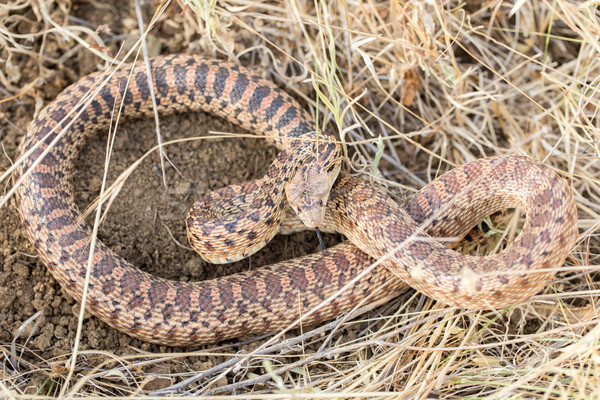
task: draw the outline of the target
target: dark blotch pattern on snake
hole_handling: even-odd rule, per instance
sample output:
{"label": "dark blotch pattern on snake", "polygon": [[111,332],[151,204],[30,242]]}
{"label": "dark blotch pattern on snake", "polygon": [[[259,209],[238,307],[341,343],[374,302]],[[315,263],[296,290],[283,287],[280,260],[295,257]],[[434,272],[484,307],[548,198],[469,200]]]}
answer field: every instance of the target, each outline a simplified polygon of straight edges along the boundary
{"label": "dark blotch pattern on snake", "polygon": [[[493,308],[514,304],[538,292],[553,275],[552,269],[561,265],[574,243],[577,218],[574,202],[566,184],[550,168],[527,158],[506,156],[475,161],[439,177],[401,206],[390,200],[383,191],[353,177],[339,177],[329,196],[323,231],[343,231],[362,251],[348,241],[332,248],[325,254],[316,254],[209,281],[187,283],[170,281],[144,273],[98,241],[94,250],[86,308],[117,329],[144,340],[171,345],[207,344],[243,335],[271,332],[287,326],[358,276],[373,261],[365,252],[384,261],[303,322],[307,325],[331,319],[359,304],[367,295],[375,300],[407,284],[445,303],[472,308]],[[304,175],[298,173],[308,158],[317,167],[326,155],[329,171],[339,159],[339,147],[322,134],[317,142],[312,119],[288,94],[240,66],[193,56],[162,56],[151,61],[160,114],[201,110],[219,115],[253,132],[268,137],[283,150],[262,181],[237,185],[206,196],[190,213],[197,240],[218,251],[233,245],[248,249],[241,258],[253,252],[253,242],[270,240],[271,232],[259,239],[259,228],[221,227],[207,219],[205,237],[195,223],[214,207],[249,196],[250,206],[243,218],[288,231],[298,226],[298,220],[282,211],[276,219],[266,213],[282,208],[284,186],[296,179],[301,186]],[[116,72],[84,109],[80,105],[90,90],[96,90],[103,75],[96,73],[83,78],[60,94],[32,123],[19,150],[20,162],[14,173],[20,183],[16,195],[20,214],[28,236],[50,271],[70,295],[81,301],[92,236],[74,203],[70,178],[78,150],[89,136],[109,126],[113,112],[123,102],[123,116],[152,116],[152,105],[144,67],[137,64],[131,73],[126,69]],[[429,236],[459,237],[484,217],[499,209],[517,206],[524,208],[528,217],[520,235],[508,248],[496,255],[479,257],[457,254]],[[230,233],[220,245],[212,235],[220,229]],[[265,195],[265,187],[276,182],[276,191]],[[222,254],[224,260],[241,256]]]}

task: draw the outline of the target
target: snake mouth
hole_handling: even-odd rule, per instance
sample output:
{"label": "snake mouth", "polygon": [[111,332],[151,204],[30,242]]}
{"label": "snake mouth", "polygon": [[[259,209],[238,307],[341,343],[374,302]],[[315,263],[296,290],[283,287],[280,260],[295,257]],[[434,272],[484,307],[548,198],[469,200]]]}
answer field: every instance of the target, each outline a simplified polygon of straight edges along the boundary
{"label": "snake mouth", "polygon": [[299,207],[298,206],[296,210],[297,214],[303,223],[310,229],[314,229],[322,225],[324,221],[325,211],[322,200],[318,202],[321,204],[312,204],[309,206]]}

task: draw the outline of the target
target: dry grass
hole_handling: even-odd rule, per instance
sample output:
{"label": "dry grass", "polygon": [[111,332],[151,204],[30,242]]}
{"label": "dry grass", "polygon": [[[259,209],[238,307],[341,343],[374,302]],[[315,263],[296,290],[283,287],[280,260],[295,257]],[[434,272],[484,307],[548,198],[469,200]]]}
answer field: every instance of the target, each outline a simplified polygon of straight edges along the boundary
{"label": "dry grass", "polygon": [[[414,0],[398,2],[360,0],[339,2],[289,0],[265,3],[231,0],[215,4],[196,2],[181,13],[174,6],[155,18],[178,29],[172,40],[183,42],[190,51],[230,57],[255,68],[299,97],[316,113],[321,128],[336,132],[346,143],[350,158],[347,167],[381,182],[397,193],[398,187],[416,189],[453,166],[494,154],[525,154],[549,164],[570,181],[580,214],[578,245],[545,293],[505,311],[471,312],[446,307],[415,294],[406,302],[391,301],[377,318],[361,321],[360,313],[261,349],[255,343],[244,347],[250,356],[223,354],[224,363],[199,370],[190,367],[191,360],[221,354],[222,348],[182,354],[149,354],[113,355],[101,350],[81,352],[67,386],[69,353],[56,360],[41,360],[25,347],[5,345],[0,397],[13,398],[58,394],[107,396],[156,395],[175,392],[181,396],[216,395],[263,399],[412,398],[600,398],[600,330],[596,308],[596,271],[600,252],[597,232],[600,219],[600,137],[598,114],[600,63],[600,14],[597,2],[555,0],[443,2]],[[81,21],[68,20],[69,3],[57,1],[50,9],[30,0],[11,0],[0,6],[1,92],[6,101],[16,101],[45,83],[46,71],[63,61],[44,57],[44,46],[60,46],[66,59],[78,52],[93,52],[107,59],[102,39]],[[38,73],[23,77],[13,59],[27,57]],[[12,30],[28,9],[34,34]],[[186,372],[175,374],[159,368],[168,361]],[[46,376],[43,386],[30,388],[31,376]],[[496,245],[490,239],[474,251],[488,251]],[[358,333],[339,339],[335,334],[340,328]],[[161,389],[149,390],[152,381]]]}

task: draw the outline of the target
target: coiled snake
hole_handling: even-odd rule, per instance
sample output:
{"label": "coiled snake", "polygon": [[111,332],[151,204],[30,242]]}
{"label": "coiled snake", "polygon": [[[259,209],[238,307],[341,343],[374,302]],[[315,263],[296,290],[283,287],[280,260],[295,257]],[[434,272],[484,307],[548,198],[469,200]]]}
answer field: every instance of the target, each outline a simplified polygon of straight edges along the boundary
{"label": "coiled snake", "polygon": [[[352,308],[367,296],[377,299],[407,282],[421,292],[446,303],[469,308],[495,308],[513,304],[538,292],[553,275],[574,245],[577,217],[573,198],[564,181],[544,165],[524,157],[511,156],[482,159],[457,168],[435,180],[401,206],[390,200],[383,191],[353,177],[340,177],[329,192],[339,167],[339,148],[327,135],[313,133],[314,122],[289,95],[242,67],[196,56],[180,55],[151,59],[159,113],[202,110],[219,115],[268,138],[283,149],[262,180],[226,188],[208,195],[191,210],[188,221],[190,242],[206,251],[203,256],[218,262],[247,256],[265,243],[282,227],[296,225],[285,218],[284,199],[286,195],[306,224],[344,233],[352,243],[342,243],[322,254],[315,254],[251,271],[204,282],[172,282],[148,274],[133,266],[98,241],[93,254],[86,308],[108,324],[143,340],[172,345],[189,345],[214,342],[246,334],[255,334],[282,329],[353,280],[373,261],[369,256],[385,260],[304,321],[307,325],[329,319]],[[136,65],[132,71],[118,70],[103,87],[97,88],[102,76],[95,72],[69,87],[33,121],[19,150],[19,162],[14,175],[19,184],[16,194],[19,212],[28,236],[47,267],[70,295],[81,302],[92,236],[74,203],[70,180],[73,162],[82,144],[90,135],[109,126],[114,108],[122,104],[125,117],[153,115],[144,66]],[[458,237],[487,215],[505,207],[522,207],[528,214],[522,232],[508,248],[495,255],[480,257],[457,254],[429,236]],[[79,103],[90,90],[98,90],[85,108]],[[328,210],[323,220],[325,202]]]}

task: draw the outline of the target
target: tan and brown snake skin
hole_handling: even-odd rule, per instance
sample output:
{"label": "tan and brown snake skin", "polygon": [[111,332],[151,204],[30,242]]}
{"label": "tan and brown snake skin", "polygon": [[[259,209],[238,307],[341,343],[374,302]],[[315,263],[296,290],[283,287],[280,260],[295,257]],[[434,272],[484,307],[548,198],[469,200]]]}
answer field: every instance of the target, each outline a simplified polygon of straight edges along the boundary
{"label": "tan and brown snake skin", "polygon": [[[389,199],[383,191],[352,177],[341,177],[330,192],[324,230],[343,232],[352,242],[377,259],[389,255],[383,263],[401,278],[397,277],[382,265],[375,268],[303,322],[309,324],[333,318],[356,305],[366,297],[379,298],[407,283],[428,295],[449,304],[471,308],[494,308],[514,304],[536,293],[548,282],[569,252],[575,241],[577,217],[573,198],[564,181],[548,167],[524,157],[506,156],[479,160],[457,168],[436,179],[401,206]],[[173,282],[150,275],[133,266],[98,241],[94,251],[86,308],[111,326],[144,340],[171,345],[190,345],[214,342],[246,334],[256,334],[282,329],[330,296],[360,274],[374,260],[347,241],[323,254],[315,254],[247,272],[203,282]],[[124,90],[130,71],[118,71],[83,110],[78,103],[101,78],[93,73],[68,88],[40,113],[29,129],[19,150],[20,161],[14,177],[21,182],[16,194],[19,211],[29,237],[47,267],[69,294],[81,301],[92,235],[74,203],[70,179],[73,163],[83,142],[96,131],[108,128],[113,111],[123,97],[123,116],[151,116],[152,110],[144,67],[134,67],[126,94]],[[306,142],[284,138],[314,138],[312,119],[287,94],[243,68],[221,61],[207,60],[197,56],[178,55],[155,58],[151,62],[160,114],[202,109],[220,115],[256,133],[271,137],[285,148],[263,180],[221,189],[203,200],[225,203],[248,196],[253,201],[260,197],[265,182],[281,185],[292,178],[278,175],[283,164],[301,170],[300,155],[311,157],[310,151],[298,150]],[[518,206],[526,210],[527,218],[523,230],[509,247],[496,255],[481,257],[458,254],[426,235],[450,237],[460,236],[487,215],[501,208]],[[220,240],[219,246],[232,247],[241,240],[248,249],[256,234],[236,222],[226,227],[227,235],[207,229],[200,241]],[[319,153],[334,156],[338,148],[320,144]],[[252,207],[282,208],[281,202],[271,206],[251,201]],[[251,208],[245,218],[257,219]],[[82,111],[75,119],[69,111]],[[275,191],[281,201],[282,186]],[[72,123],[63,135],[60,130]],[[194,207],[209,209],[210,205]]]}

